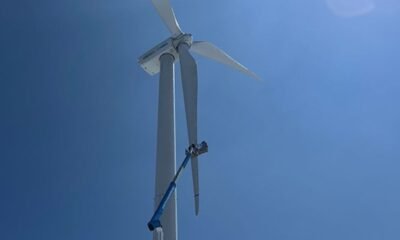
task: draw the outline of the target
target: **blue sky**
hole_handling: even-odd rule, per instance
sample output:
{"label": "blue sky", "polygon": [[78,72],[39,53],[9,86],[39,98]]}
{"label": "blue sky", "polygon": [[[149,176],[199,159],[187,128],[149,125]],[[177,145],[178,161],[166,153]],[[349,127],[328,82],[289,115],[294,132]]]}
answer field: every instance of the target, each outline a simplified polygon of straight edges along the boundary
{"label": "blue sky", "polygon": [[[210,152],[200,160],[201,207],[199,217],[194,216],[190,171],[185,172],[178,185],[179,239],[308,239],[382,239],[395,240],[400,238],[400,194],[399,190],[400,146],[400,81],[400,4],[393,0],[347,0],[281,1],[207,1],[171,0],[182,30],[193,34],[194,40],[207,40],[220,47],[263,78],[262,82],[255,81],[240,73],[197,56],[199,73],[199,139],[208,141]],[[146,225],[152,213],[154,186],[158,77],[149,77],[137,64],[137,57],[170,35],[149,0],[121,1],[97,1],[77,0],[57,2],[44,0],[32,2],[3,1],[0,13],[0,100],[1,107],[0,130],[0,239],[152,239]],[[186,130],[180,79],[177,73],[177,160],[182,162],[186,145]]]}

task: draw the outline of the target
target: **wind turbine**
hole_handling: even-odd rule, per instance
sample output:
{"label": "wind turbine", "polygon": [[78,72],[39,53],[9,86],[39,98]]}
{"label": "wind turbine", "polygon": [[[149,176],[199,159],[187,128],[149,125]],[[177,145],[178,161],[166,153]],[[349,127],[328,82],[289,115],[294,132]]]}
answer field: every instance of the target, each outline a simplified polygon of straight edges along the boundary
{"label": "wind turbine", "polygon": [[[191,34],[184,33],[179,26],[169,0],[151,0],[154,6],[170,32],[171,36],[144,54],[139,59],[139,63],[144,70],[152,76],[160,72],[159,93],[156,167],[155,208],[158,205],[169,182],[174,176],[176,169],[175,147],[176,143],[175,130],[175,93],[174,62],[179,59],[181,68],[181,75],[189,141],[189,145],[197,144],[197,100],[198,92],[197,65],[189,50],[201,55],[232,67],[254,78],[259,79],[259,77],[231,57],[226,53],[209,42],[203,41],[193,41]],[[163,223],[163,235],[166,240],[176,240],[177,230],[176,193],[174,193],[169,202],[161,219]],[[195,206],[195,214],[198,215],[199,211],[199,186],[198,163],[197,157],[193,157],[191,161]],[[159,235],[155,233],[153,239],[158,239]]]}

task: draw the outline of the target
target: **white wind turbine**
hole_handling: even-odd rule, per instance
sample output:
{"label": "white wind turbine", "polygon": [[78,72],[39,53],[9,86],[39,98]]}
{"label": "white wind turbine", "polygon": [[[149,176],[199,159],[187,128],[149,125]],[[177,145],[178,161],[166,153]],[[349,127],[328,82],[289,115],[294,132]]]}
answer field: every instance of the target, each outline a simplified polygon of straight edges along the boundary
{"label": "white wind turbine", "polygon": [[[254,78],[259,79],[259,77],[231,57],[223,51],[212,44],[204,41],[193,41],[191,34],[185,33],[181,30],[168,0],[152,0],[153,5],[171,33],[170,37],[142,55],[139,59],[139,63],[144,70],[152,76],[160,72],[159,93],[156,168],[155,207],[158,205],[170,180],[173,178],[176,170],[175,147],[175,91],[174,68],[174,61],[179,59],[181,68],[181,75],[188,132],[189,144],[197,144],[197,97],[198,93],[197,70],[197,65],[189,50],[234,68]],[[163,223],[163,235],[165,240],[177,240],[177,228],[176,193],[174,193],[169,202],[161,219]],[[191,161],[195,206],[195,212],[198,216],[199,208],[199,188],[198,165],[197,157],[193,157]],[[153,234],[155,240],[159,238],[157,234]]]}

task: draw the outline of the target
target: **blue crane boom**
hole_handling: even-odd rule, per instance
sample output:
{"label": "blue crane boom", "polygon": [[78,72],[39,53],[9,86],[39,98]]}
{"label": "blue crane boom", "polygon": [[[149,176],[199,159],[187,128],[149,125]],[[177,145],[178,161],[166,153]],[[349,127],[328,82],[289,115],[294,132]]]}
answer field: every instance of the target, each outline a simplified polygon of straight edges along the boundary
{"label": "blue crane boom", "polygon": [[208,146],[207,144],[204,140],[202,143],[198,144],[197,145],[193,144],[185,151],[186,155],[186,156],[183,162],[179,168],[173,179],[169,185],[158,206],[151,219],[147,224],[150,231],[152,231],[156,229],[157,228],[162,227],[160,220],[160,219],[167,204],[172,194],[175,190],[177,185],[176,184],[181,173],[183,169],[184,169],[191,158],[191,157],[195,157],[201,154],[208,152]]}

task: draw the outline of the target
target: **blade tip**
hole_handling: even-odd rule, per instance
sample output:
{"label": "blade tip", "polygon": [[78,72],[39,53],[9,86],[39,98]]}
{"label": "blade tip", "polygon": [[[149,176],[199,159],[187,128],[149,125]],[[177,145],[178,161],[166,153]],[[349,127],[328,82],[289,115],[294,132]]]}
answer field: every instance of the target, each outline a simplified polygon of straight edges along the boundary
{"label": "blade tip", "polygon": [[198,216],[199,214],[199,207],[197,206],[195,210],[195,215]]}
{"label": "blade tip", "polygon": [[199,194],[196,194],[195,197],[195,215],[198,216],[199,212]]}

